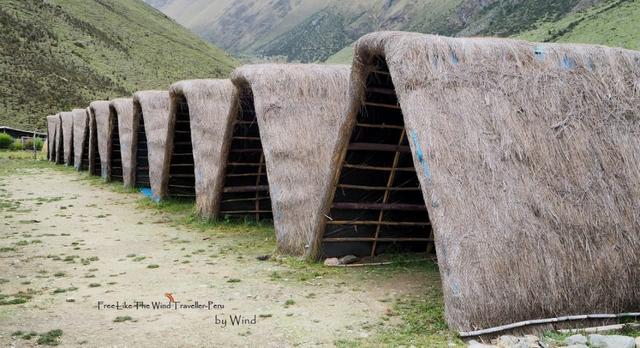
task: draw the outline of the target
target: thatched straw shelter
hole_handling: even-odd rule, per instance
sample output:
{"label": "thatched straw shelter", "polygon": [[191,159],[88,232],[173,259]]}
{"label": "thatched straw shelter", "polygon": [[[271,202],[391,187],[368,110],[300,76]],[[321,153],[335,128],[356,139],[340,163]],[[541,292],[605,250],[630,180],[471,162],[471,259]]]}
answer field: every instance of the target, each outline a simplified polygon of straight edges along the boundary
{"label": "thatched straw shelter", "polygon": [[101,160],[98,143],[97,124],[95,115],[92,107],[87,107],[87,114],[89,117],[89,143],[88,152],[89,166],[88,170],[90,175],[99,176],[101,175]]}
{"label": "thatched straw shelter", "polygon": [[59,115],[51,115],[47,117],[47,144],[48,160],[55,163],[56,157],[56,138],[57,134],[56,132],[60,121],[59,119]]}
{"label": "thatched straw shelter", "polygon": [[72,166],[74,159],[73,136],[73,112],[61,112],[60,116],[62,127],[62,131],[63,137],[62,141],[63,147],[63,161],[66,166]]}
{"label": "thatched straw shelter", "polygon": [[166,191],[169,196],[196,196],[196,205],[199,215],[207,220],[215,218],[216,209],[214,205],[224,177],[224,162],[227,156],[229,135],[232,129],[234,116],[236,116],[237,92],[230,80],[191,80],[176,83],[170,87],[171,104],[169,125],[170,129],[168,144],[170,144],[168,156],[170,164],[163,176],[168,176]]}
{"label": "thatched straw shelter", "polygon": [[89,164],[89,117],[86,109],[72,109],[73,117],[73,132],[74,164],[75,169],[79,171],[88,170]]}
{"label": "thatched straw shelter", "polygon": [[101,175],[104,180],[108,182],[114,180],[121,180],[121,160],[119,154],[119,139],[114,131],[116,122],[114,113],[110,106],[110,101],[95,101],[90,104],[91,112],[95,118],[97,139],[97,146],[100,159],[101,171]]}
{"label": "thatched straw shelter", "polygon": [[303,255],[313,237],[313,228],[321,217],[322,197],[332,183],[330,166],[336,154],[338,133],[344,124],[349,78],[349,66],[310,65],[251,65],[236,69],[232,76],[232,81],[239,91],[239,107],[230,141],[223,188],[217,205],[221,216],[253,216],[257,219],[273,217],[278,247],[281,252]]}
{"label": "thatched straw shelter", "polygon": [[134,129],[135,129],[133,115],[133,98],[119,98],[111,101],[110,107],[115,116],[117,123],[120,150],[122,173],[122,180],[125,187],[130,188],[134,187],[135,177],[135,166],[136,148],[134,145],[135,134]]}
{"label": "thatched straw shelter", "polygon": [[[392,237],[418,239],[424,249],[433,234],[443,286],[447,320],[452,328],[473,336],[475,330],[516,323],[510,327],[588,318],[560,316],[603,314],[611,316],[640,310],[640,160],[640,53],[597,46],[542,44],[496,39],[454,39],[409,33],[387,32],[370,34],[360,39],[355,47],[348,125],[340,135],[341,155],[337,162],[334,193],[325,199],[325,218],[314,248],[325,250],[324,238],[371,238],[370,249],[388,230],[370,229],[365,237],[334,228],[338,215],[345,225],[356,226],[356,219],[373,225],[412,222],[431,223],[420,230],[390,230]],[[369,123],[390,130],[378,136],[368,130]],[[349,187],[361,188],[361,196],[340,190]],[[408,195],[419,187],[420,196]],[[378,180],[377,171],[387,173]],[[375,212],[369,217],[363,210]],[[418,184],[410,175],[417,175]]]}
{"label": "thatched straw shelter", "polygon": [[111,163],[111,140],[113,119],[108,101],[101,100],[92,102],[89,106],[91,109],[91,113],[95,119],[96,133],[95,139],[97,146],[97,152],[100,158],[100,176],[106,181],[111,181],[111,171],[110,167]]}
{"label": "thatched straw shelter", "polygon": [[133,114],[134,124],[138,124],[136,144],[136,185],[140,187],[144,183],[150,183],[154,200],[159,200],[166,197],[166,182],[167,178],[164,174],[168,166],[167,153],[167,141],[169,130],[170,97],[168,91],[141,91],[135,93],[133,97]]}

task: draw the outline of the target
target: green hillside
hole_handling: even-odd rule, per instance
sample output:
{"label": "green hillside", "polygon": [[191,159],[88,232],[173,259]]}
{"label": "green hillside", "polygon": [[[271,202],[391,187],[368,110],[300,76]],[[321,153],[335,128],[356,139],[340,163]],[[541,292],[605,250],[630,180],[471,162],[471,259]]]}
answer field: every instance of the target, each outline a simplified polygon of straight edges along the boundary
{"label": "green hillside", "polygon": [[93,100],[125,96],[142,89],[167,88],[170,83],[182,79],[226,76],[236,64],[235,60],[219,49],[205,42],[158,11],[138,0],[1,0],[0,9],[0,124],[22,128],[44,130],[46,115],[78,107],[85,107]]}
{"label": "green hillside", "polygon": [[[541,42],[565,42],[598,44],[639,50],[640,46],[640,0],[616,0],[594,1],[587,4],[583,1],[572,0],[558,1],[545,1],[531,2],[496,2],[486,7],[466,14],[467,21],[464,25],[451,20],[447,22],[415,22],[409,30],[453,36],[491,36],[512,37]],[[350,63],[352,58],[352,45],[344,48],[328,58],[326,63]]]}
{"label": "green hillside", "polygon": [[640,0],[618,0],[608,2],[585,11],[568,16],[556,22],[542,24],[537,29],[522,33],[518,37],[528,40],[537,41],[569,42],[578,43],[600,44],[631,49],[640,50]]}

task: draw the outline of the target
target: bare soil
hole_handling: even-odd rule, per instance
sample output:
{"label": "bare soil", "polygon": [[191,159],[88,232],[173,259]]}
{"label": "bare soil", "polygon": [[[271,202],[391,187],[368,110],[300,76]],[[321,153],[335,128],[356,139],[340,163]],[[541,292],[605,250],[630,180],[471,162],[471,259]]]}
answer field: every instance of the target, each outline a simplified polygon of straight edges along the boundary
{"label": "bare soil", "polygon": [[[224,228],[204,230],[177,223],[168,213],[140,205],[140,194],[115,192],[109,186],[93,184],[85,175],[48,168],[27,168],[0,175],[0,290],[6,301],[26,293],[24,304],[0,305],[0,346],[35,347],[37,337],[28,340],[11,335],[17,331],[42,333],[56,329],[63,330],[60,346],[174,347],[213,346],[266,347],[313,346],[333,346],[339,342],[379,335],[383,321],[402,326],[399,318],[388,318],[395,300],[403,296],[418,295],[437,285],[437,279],[416,276],[410,271],[379,272],[364,268],[344,270],[327,269],[320,265],[308,265],[291,258],[272,257],[267,261],[259,261],[255,257],[273,250],[273,238],[250,227]],[[211,309],[99,309],[98,304],[169,302],[168,292],[182,305],[214,303],[225,308]],[[257,318],[255,323],[231,325],[229,316],[241,316],[247,319]],[[216,322],[215,317],[228,320],[226,326]]]}

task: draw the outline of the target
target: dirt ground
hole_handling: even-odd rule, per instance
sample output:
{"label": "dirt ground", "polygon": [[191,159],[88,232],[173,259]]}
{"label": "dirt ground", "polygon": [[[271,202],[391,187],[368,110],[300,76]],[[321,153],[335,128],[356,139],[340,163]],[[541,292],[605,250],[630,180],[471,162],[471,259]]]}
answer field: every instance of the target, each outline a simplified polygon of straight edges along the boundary
{"label": "dirt ground", "polygon": [[[390,272],[364,269],[335,270],[319,265],[306,265],[294,259],[273,256],[267,262],[255,259],[273,248],[273,238],[246,227],[208,231],[177,223],[167,213],[140,205],[140,194],[116,192],[111,188],[87,179],[86,175],[46,167],[40,168],[23,168],[0,175],[0,299],[25,303],[0,305],[0,346],[37,346],[36,338],[27,339],[14,336],[16,331],[42,333],[58,329],[64,333],[59,340],[61,346],[173,347],[212,346],[278,347],[301,346],[329,346],[375,336],[390,325],[404,325],[399,317],[388,317],[396,300],[405,296],[419,295],[438,285],[437,279],[415,275],[411,270]],[[167,293],[176,300],[171,309],[135,308],[104,308],[103,305],[169,303]],[[250,321],[233,326],[229,317],[240,316]],[[175,308],[176,305],[193,305],[196,301],[207,308]]]}

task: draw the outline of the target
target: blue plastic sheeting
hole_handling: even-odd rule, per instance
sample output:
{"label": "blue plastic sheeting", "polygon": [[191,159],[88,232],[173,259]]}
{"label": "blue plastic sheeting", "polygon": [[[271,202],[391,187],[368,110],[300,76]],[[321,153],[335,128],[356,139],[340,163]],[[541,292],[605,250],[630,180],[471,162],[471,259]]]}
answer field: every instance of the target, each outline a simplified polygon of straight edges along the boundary
{"label": "blue plastic sheeting", "polygon": [[429,165],[423,153],[421,144],[419,140],[417,132],[414,130],[410,130],[410,135],[415,148],[416,156],[422,168],[422,172],[429,182],[431,182],[431,173]]}
{"label": "blue plastic sheeting", "polygon": [[459,63],[459,59],[455,51],[451,51],[451,63],[455,65],[457,65]]}
{"label": "blue plastic sheeting", "polygon": [[534,56],[540,60],[544,60],[546,56],[546,52],[544,46],[536,46],[534,49]]}
{"label": "blue plastic sheeting", "polygon": [[575,59],[571,58],[566,54],[565,54],[562,60],[561,64],[562,68],[566,70],[570,70],[575,68],[577,67],[577,63]]}
{"label": "blue plastic sheeting", "polygon": [[153,194],[151,188],[140,188],[140,193],[142,193],[145,197],[152,198]]}

